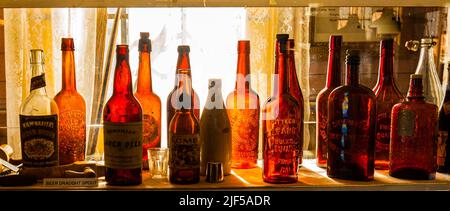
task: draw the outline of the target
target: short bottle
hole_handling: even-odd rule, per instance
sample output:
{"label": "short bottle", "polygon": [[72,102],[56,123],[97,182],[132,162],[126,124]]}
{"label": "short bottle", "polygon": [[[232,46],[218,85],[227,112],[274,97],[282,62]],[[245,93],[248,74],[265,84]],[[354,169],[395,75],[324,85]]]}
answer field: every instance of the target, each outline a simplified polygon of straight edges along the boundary
{"label": "short bottle", "polygon": [[438,107],[431,103],[426,102],[423,93],[422,75],[412,74],[410,81],[410,86],[407,97],[407,101],[395,105],[392,110],[390,154],[390,161],[389,174],[394,177],[409,179],[434,179],[436,174],[437,144],[437,121]]}
{"label": "short bottle", "polygon": [[375,122],[376,101],[373,91],[366,87],[359,84],[359,73],[360,55],[358,50],[347,50],[346,62],[347,66],[346,71],[346,80],[345,85],[339,87],[332,91],[329,97],[328,110],[328,145],[327,168],[327,176],[335,178],[366,181],[373,180],[374,172]]}
{"label": "short bottle", "polygon": [[30,93],[21,105],[19,118],[20,122],[20,132],[22,159],[24,167],[47,167],[59,165],[58,136],[58,117],[59,111],[56,102],[47,95],[46,88],[44,61],[44,54],[42,49],[32,49],[30,53],[30,64],[32,75],[30,86]]}
{"label": "short bottle", "polygon": [[206,103],[202,112],[200,122],[201,157],[201,175],[206,176],[206,167],[208,162],[218,162],[222,163],[224,176],[231,174],[231,128],[230,123],[223,99],[221,88],[221,79],[209,79],[209,91]]}
{"label": "short bottle", "polygon": [[105,179],[108,185],[138,185],[142,183],[142,133],[143,129],[142,122],[142,109],[139,102],[134,96],[132,90],[132,81],[131,72],[129,64],[129,58],[128,45],[117,45],[116,50],[116,63],[113,88],[113,94],[107,102],[104,108],[103,117],[104,152],[105,168],[106,166]]}

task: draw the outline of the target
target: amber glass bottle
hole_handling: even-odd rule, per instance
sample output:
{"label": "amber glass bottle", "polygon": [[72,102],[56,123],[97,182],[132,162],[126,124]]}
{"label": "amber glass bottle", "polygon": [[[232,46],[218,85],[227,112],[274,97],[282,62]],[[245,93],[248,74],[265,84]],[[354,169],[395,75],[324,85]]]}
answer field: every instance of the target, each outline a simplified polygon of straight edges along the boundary
{"label": "amber glass bottle", "polygon": [[191,77],[187,73],[190,69],[181,69],[178,77],[179,85],[173,94],[178,97],[180,107],[176,109],[176,111],[170,123],[168,130],[169,164],[169,182],[176,184],[193,184],[199,182],[200,174],[200,128],[199,121],[194,112],[192,98],[193,100],[193,93]]}
{"label": "amber glass bottle", "polygon": [[446,173],[450,172],[450,144],[448,135],[450,131],[450,63],[448,66],[448,73],[447,83],[445,91],[445,95],[444,100],[439,112],[439,132],[438,136],[437,157],[437,163],[438,167],[437,171]]}
{"label": "amber glass bottle", "polygon": [[154,147],[160,147],[161,127],[161,100],[152,90],[151,64],[150,55],[152,50],[151,41],[149,38],[149,33],[140,33],[141,37],[139,41],[139,64],[137,84],[137,90],[135,94],[136,99],[140,102],[143,112],[143,169],[148,169],[148,162],[147,149]]}
{"label": "amber glass bottle", "polygon": [[[300,128],[301,130],[300,135],[303,140],[303,134],[304,126],[303,121],[304,117],[304,102],[301,88],[298,79],[296,70],[295,57],[295,43],[294,39],[289,39],[287,44],[288,48],[287,55],[288,70],[289,89],[291,94],[297,101],[299,105],[301,112],[302,120],[300,123]],[[299,151],[299,164],[302,165],[303,151]]]}
{"label": "amber glass bottle", "polygon": [[292,183],[297,181],[297,175],[299,159],[299,154],[302,150],[303,138],[301,135],[301,126],[303,119],[300,106],[295,98],[291,94],[289,88],[289,75],[287,57],[287,48],[288,34],[277,34],[276,49],[275,76],[273,90],[273,94],[264,105],[262,114],[263,142],[263,156],[264,160],[263,181],[270,183]]}
{"label": "amber glass bottle", "polygon": [[329,53],[327,75],[326,87],[320,91],[317,97],[316,104],[316,120],[317,122],[316,127],[317,155],[317,165],[320,167],[326,167],[327,159],[327,144],[328,140],[327,131],[328,104],[328,98],[331,92],[337,87],[341,85],[341,67],[340,63],[341,57],[341,50],[342,36],[331,35],[329,42]]}
{"label": "amber glass bottle", "polygon": [[246,40],[242,40],[238,42],[238,54],[237,71],[235,88],[228,96],[226,100],[226,105],[232,132],[232,168],[239,168],[246,169],[256,167],[257,163],[258,150],[259,130],[259,119],[260,103],[258,94],[251,88],[250,59],[250,41]]}
{"label": "amber glass bottle", "polygon": [[389,169],[389,154],[390,134],[391,112],[394,105],[401,102],[403,98],[394,81],[393,73],[394,63],[394,39],[385,39],[380,42],[380,55],[379,68],[378,81],[373,90],[376,96],[376,101],[377,105],[376,110],[376,124],[375,147],[375,169]]}
{"label": "amber glass bottle", "polygon": [[425,97],[423,93],[422,75],[412,74],[411,78],[407,101],[395,105],[392,110],[390,154],[390,163],[389,174],[394,177],[413,179],[434,179],[436,174],[437,144],[437,121],[438,107],[433,104],[425,102]]}
{"label": "amber glass bottle", "polygon": [[197,119],[200,119],[200,103],[199,98],[191,86],[192,99],[187,99],[183,102],[180,102],[179,98],[176,94],[178,89],[183,89],[183,84],[182,80],[183,80],[187,77],[192,80],[191,72],[190,61],[189,57],[190,47],[186,45],[179,45],[178,48],[178,58],[176,70],[176,75],[175,86],[173,90],[169,94],[167,100],[167,124],[168,128],[171,121],[174,115],[176,110],[181,108],[183,103],[187,103],[185,104],[188,105],[193,101],[192,106],[193,104],[193,112]]}
{"label": "amber glass bottle", "polygon": [[83,97],[77,92],[75,71],[74,50],[74,42],[72,38],[62,38],[61,48],[62,52],[62,89],[54,98],[54,99],[58,106],[59,110],[59,164],[63,165],[72,163],[76,161],[83,161],[85,158],[86,134],[86,106]]}
{"label": "amber glass bottle", "polygon": [[116,52],[116,64],[113,89],[113,94],[104,107],[103,118],[104,127],[103,131],[104,135],[104,157],[106,170],[105,177],[107,184],[112,185],[139,185],[142,181],[141,171],[142,167],[142,110],[139,103],[132,93],[132,81],[129,63],[128,45],[117,45]]}
{"label": "amber glass bottle", "polygon": [[347,67],[346,74],[346,84],[337,88],[330,93],[328,107],[328,144],[327,173],[329,177],[364,181],[373,180],[374,170],[375,121],[376,107],[375,95],[372,90],[359,84],[358,70],[360,62],[359,50],[348,50],[346,58]]}

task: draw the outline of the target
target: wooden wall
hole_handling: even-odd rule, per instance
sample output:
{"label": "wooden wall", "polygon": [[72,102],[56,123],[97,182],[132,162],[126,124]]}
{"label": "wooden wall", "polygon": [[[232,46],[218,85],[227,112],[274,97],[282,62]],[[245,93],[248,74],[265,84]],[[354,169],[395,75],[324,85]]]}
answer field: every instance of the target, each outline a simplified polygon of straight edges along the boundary
{"label": "wooden wall", "polygon": [[4,34],[3,13],[3,9],[0,9],[0,63],[0,144],[6,144],[7,142],[6,129],[6,90],[5,71],[5,55]]}

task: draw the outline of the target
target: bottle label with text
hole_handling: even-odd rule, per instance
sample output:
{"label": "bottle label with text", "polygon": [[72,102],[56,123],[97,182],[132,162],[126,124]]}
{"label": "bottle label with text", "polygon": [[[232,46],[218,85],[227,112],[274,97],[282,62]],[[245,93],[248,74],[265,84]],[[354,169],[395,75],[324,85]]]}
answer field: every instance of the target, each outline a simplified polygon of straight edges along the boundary
{"label": "bottle label with text", "polygon": [[200,168],[200,134],[186,135],[177,135],[169,132],[169,150],[170,154],[169,161],[169,166],[175,170]]}

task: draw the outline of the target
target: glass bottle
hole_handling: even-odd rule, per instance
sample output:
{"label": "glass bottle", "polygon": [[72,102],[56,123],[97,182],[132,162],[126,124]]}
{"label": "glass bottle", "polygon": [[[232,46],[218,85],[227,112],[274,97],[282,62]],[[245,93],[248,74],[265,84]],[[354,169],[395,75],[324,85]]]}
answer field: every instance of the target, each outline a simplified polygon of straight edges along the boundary
{"label": "glass bottle", "polygon": [[22,158],[24,167],[46,167],[58,165],[59,154],[58,147],[58,117],[59,111],[56,102],[47,95],[46,86],[44,64],[44,57],[43,50],[39,49],[32,49],[30,53],[30,65],[32,76],[30,86],[30,93],[26,99],[21,104],[19,119],[20,119],[20,131]]}
{"label": "glass bottle", "polygon": [[439,122],[438,120],[439,128],[438,136],[437,153],[437,171],[446,173],[450,172],[450,148],[449,137],[448,135],[450,131],[450,63],[448,66],[448,75],[446,87],[444,100],[439,112]]}
{"label": "glass bottle", "polygon": [[[301,138],[303,139],[304,121],[303,123],[304,117],[304,102],[302,93],[298,79],[296,70],[295,59],[295,43],[294,39],[288,39],[287,46],[288,46],[287,57],[288,68],[289,76],[288,81],[289,79],[289,89],[291,94],[297,101],[299,105],[301,111],[300,128],[301,132],[300,133]],[[299,165],[302,165],[303,151],[299,151]]]}
{"label": "glass bottle", "polygon": [[139,41],[139,65],[137,83],[137,90],[135,94],[136,99],[140,102],[143,112],[143,161],[143,169],[149,169],[148,162],[147,149],[161,146],[161,99],[153,92],[152,88],[151,65],[150,54],[152,50],[151,43],[148,32],[139,34],[141,37]]}
{"label": "glass bottle", "polygon": [[231,144],[231,128],[229,118],[223,100],[221,88],[221,79],[209,79],[209,91],[207,101],[201,115],[200,124],[201,155],[201,174],[202,176],[206,175],[206,167],[208,162],[221,162],[223,167],[224,176],[231,174],[231,155],[232,151]]}
{"label": "glass bottle", "polygon": [[346,63],[346,80],[345,85],[339,87],[332,91],[329,97],[328,110],[328,146],[327,169],[327,176],[335,178],[366,181],[373,180],[374,170],[375,123],[376,105],[375,96],[372,90],[359,84],[359,70],[360,58],[358,50],[347,50]]}
{"label": "glass bottle", "polygon": [[181,103],[188,103],[192,102],[193,106],[193,112],[197,119],[200,119],[200,103],[198,95],[191,86],[192,92],[192,99],[188,100],[185,102],[180,102],[178,98],[180,97],[176,95],[178,89],[182,89],[183,81],[186,76],[192,81],[190,62],[189,56],[190,48],[188,45],[179,45],[177,51],[178,49],[178,58],[176,70],[176,75],[175,86],[173,90],[169,94],[167,100],[167,128],[169,128],[169,125],[174,115],[176,110],[182,107]]}
{"label": "glass bottle", "polygon": [[59,164],[63,165],[72,163],[76,161],[81,161],[85,160],[86,134],[86,105],[83,97],[77,92],[76,83],[74,51],[74,42],[72,38],[62,38],[61,48],[62,52],[62,89],[54,98],[54,99],[58,106],[59,112]]}
{"label": "glass bottle", "polygon": [[238,43],[238,55],[237,70],[235,88],[227,97],[226,101],[226,105],[231,127],[232,143],[232,168],[237,168],[244,169],[255,168],[257,164],[258,153],[260,109],[260,103],[258,94],[251,88],[250,59],[250,41],[246,40],[240,40]]}
{"label": "glass bottle", "polygon": [[133,96],[132,87],[132,81],[129,63],[129,58],[128,45],[117,45],[116,50],[116,65],[114,78],[113,93],[111,97],[105,105],[103,114],[104,134],[104,157],[106,170],[105,177],[107,184],[112,185],[137,185],[142,183],[142,133],[143,129],[142,120],[142,109],[137,99]]}
{"label": "glass bottle", "polygon": [[375,150],[375,169],[389,169],[389,152],[390,136],[391,112],[394,105],[401,102],[403,98],[394,81],[393,73],[394,65],[394,39],[385,39],[380,42],[380,55],[379,68],[378,81],[376,85],[373,89],[376,97],[376,115]]}
{"label": "glass bottle", "polygon": [[394,177],[413,179],[434,179],[436,171],[437,147],[437,120],[438,108],[436,105],[426,102],[423,93],[422,75],[416,74],[411,75],[409,93],[408,91],[407,101],[395,105],[392,110],[390,154],[390,161],[389,174]]}
{"label": "glass bottle", "polygon": [[270,183],[290,183],[297,182],[297,175],[300,153],[302,149],[303,139],[301,132],[301,125],[302,115],[300,106],[295,98],[291,94],[289,88],[289,76],[287,55],[288,45],[287,47],[288,34],[277,34],[276,49],[275,76],[273,90],[273,95],[268,99],[263,108],[262,116],[263,140],[263,156],[264,160],[263,177],[264,181]]}
{"label": "glass bottle", "polygon": [[326,87],[320,91],[317,97],[316,104],[316,119],[317,123],[316,126],[317,156],[317,166],[322,167],[326,167],[327,159],[327,144],[328,140],[327,131],[328,104],[328,98],[331,92],[337,87],[341,85],[341,66],[340,62],[341,58],[341,50],[342,36],[335,35],[331,35],[329,39],[329,56],[328,61],[327,76]]}
{"label": "glass bottle", "polygon": [[183,103],[177,103],[181,107],[177,107],[168,129],[169,166],[169,182],[176,184],[193,184],[199,182],[200,174],[200,127],[198,119],[195,114],[192,101],[193,97],[193,93],[191,77],[187,73],[190,69],[180,69],[181,72],[178,76],[179,86],[174,92],[174,96],[178,96],[178,100]]}
{"label": "glass bottle", "polygon": [[[436,66],[434,60],[434,53],[433,46],[437,43],[433,42],[433,38],[422,38],[420,42],[420,56],[418,64],[416,69],[415,74],[423,75],[423,93],[426,102],[436,104],[439,108],[442,103],[444,95],[441,83],[437,73]],[[407,48],[411,50],[417,50],[417,46],[419,45],[418,41],[408,41],[406,44]]]}

